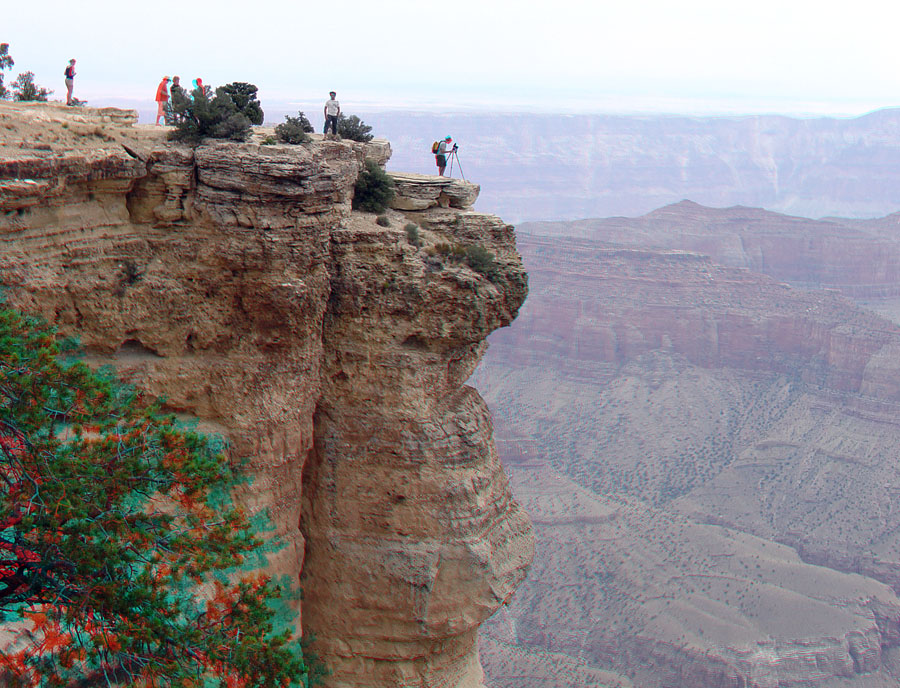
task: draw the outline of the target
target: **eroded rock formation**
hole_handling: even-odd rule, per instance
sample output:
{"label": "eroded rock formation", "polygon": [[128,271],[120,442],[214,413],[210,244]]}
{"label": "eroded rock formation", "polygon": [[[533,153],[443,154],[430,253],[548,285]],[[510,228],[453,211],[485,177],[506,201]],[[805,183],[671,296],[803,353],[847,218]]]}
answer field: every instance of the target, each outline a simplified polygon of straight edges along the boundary
{"label": "eroded rock formation", "polygon": [[[480,397],[463,383],[481,358],[487,333],[512,321],[526,294],[525,276],[509,225],[470,209],[478,190],[463,189],[453,207],[390,214],[392,227],[377,226],[372,215],[351,213],[352,186],[367,154],[382,165],[390,155],[388,145],[318,142],[300,147],[210,142],[195,149],[168,143],[159,129],[135,127],[127,113],[5,104],[0,106],[0,275],[9,304],[46,317],[64,333],[78,336],[93,363],[112,363],[125,377],[229,440],[234,457],[248,457],[254,483],[238,497],[253,510],[267,508],[286,547],[271,556],[270,570],[303,578],[302,623],[319,638],[317,648],[333,671],[329,686],[425,686],[463,688],[482,685],[475,641],[478,627],[515,590],[531,560],[532,538],[526,515],[512,499],[492,441],[491,419]],[[483,246],[495,255],[497,270],[492,279],[428,250],[437,243]],[[421,245],[411,244],[403,227],[409,221],[419,225]]]}
{"label": "eroded rock formation", "polygon": [[[742,267],[728,267],[695,252],[522,234],[518,243],[529,272],[531,294],[517,322],[491,339],[491,350],[474,378],[496,416],[501,454],[511,470],[513,489],[533,518],[538,540],[536,565],[513,601],[488,623],[490,675],[504,676],[504,662],[515,653],[565,655],[578,667],[618,671],[642,687],[895,686],[900,635],[898,474],[900,381],[896,365],[900,328],[833,291],[802,291]],[[560,685],[537,673],[519,678],[521,687]],[[729,241],[726,230],[709,234],[717,241]]]}

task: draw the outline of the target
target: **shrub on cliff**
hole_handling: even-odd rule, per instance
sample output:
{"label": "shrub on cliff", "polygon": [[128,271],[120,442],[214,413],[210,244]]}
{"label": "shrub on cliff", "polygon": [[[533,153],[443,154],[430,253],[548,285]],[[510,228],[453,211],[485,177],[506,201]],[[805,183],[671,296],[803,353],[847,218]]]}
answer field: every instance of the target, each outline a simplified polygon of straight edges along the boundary
{"label": "shrub on cliff", "polygon": [[348,117],[342,114],[338,118],[337,131],[338,135],[344,139],[348,139],[360,142],[370,142],[373,138],[372,132],[372,127],[367,125],[358,117],[354,115]]}
{"label": "shrub on cliff", "polygon": [[393,181],[382,168],[370,159],[366,159],[364,168],[360,173],[356,181],[354,197],[352,203],[352,208],[369,212],[380,213],[387,209],[394,195],[394,185]]}
{"label": "shrub on cliff", "polygon": [[408,243],[416,247],[422,247],[422,240],[420,235],[418,226],[413,223],[407,223],[404,227],[407,237]]}
{"label": "shrub on cliff", "polygon": [[78,363],[61,363],[61,351],[51,332],[11,310],[0,311],[0,621],[8,624],[0,645],[0,684],[32,687],[88,685],[245,686],[304,686],[322,672],[304,656],[302,647],[285,622],[282,587],[262,575],[242,575],[236,566],[258,553],[261,543],[244,512],[228,505],[231,473],[215,441],[184,429],[136,393]]}
{"label": "shrub on cliff", "polygon": [[49,95],[53,95],[53,90],[48,89],[38,86],[34,81],[34,74],[30,70],[19,75],[10,85],[13,100],[18,101],[34,101],[47,102]]}
{"label": "shrub on cliff", "polygon": [[469,267],[475,271],[483,275],[493,282],[499,276],[499,270],[495,260],[494,254],[486,250],[483,246],[477,245],[469,245],[465,247],[464,260]]}
{"label": "shrub on cliff", "polygon": [[258,89],[255,85],[244,82],[233,82],[222,87],[223,91],[232,101],[237,111],[248,119],[253,125],[262,125],[264,118],[264,113],[257,98]]}
{"label": "shrub on cliff", "polygon": [[251,132],[251,125],[263,123],[263,112],[256,98],[257,87],[240,81],[216,89],[215,95],[211,97],[209,91],[196,89],[192,91],[190,97],[185,95],[173,100],[172,107],[176,121],[174,131],[169,135],[173,139],[195,144],[205,137],[246,141]]}
{"label": "shrub on cliff", "polygon": [[428,250],[429,255],[438,255],[451,262],[457,263],[464,262],[473,270],[483,275],[491,281],[495,281],[500,275],[499,266],[495,263],[495,255],[480,245],[467,245],[442,243],[436,244]]}
{"label": "shrub on cliff", "polygon": [[308,134],[313,131],[313,127],[303,112],[298,112],[298,116],[294,117],[287,115],[285,117],[285,122],[280,124],[275,127],[275,135],[279,141],[290,144],[302,144],[310,141]]}

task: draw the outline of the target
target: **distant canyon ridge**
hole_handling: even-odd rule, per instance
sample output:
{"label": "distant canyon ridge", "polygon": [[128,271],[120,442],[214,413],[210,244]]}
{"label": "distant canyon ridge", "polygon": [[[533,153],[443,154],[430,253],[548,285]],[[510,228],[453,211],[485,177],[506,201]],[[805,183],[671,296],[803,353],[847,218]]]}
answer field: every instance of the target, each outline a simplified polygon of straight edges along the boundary
{"label": "distant canyon ridge", "polygon": [[[482,185],[477,209],[499,215],[512,222],[640,215],[687,198],[703,205],[721,207],[744,205],[813,218],[829,216],[880,217],[900,210],[900,109],[885,109],[855,118],[796,118],[772,115],[719,117],[510,114],[361,113],[379,135],[390,139],[394,148],[390,169],[435,173],[430,148],[432,141],[450,134],[459,145],[459,160],[466,176]],[[282,119],[273,109],[267,116]]]}
{"label": "distant canyon ridge", "polygon": [[537,540],[534,564],[518,594],[483,628],[481,656],[493,688],[896,688],[900,685],[900,471],[900,308],[900,214],[867,220],[811,220],[748,207],[710,208],[685,200],[639,217],[521,224],[516,242],[529,276],[529,296],[514,324],[490,336],[490,349],[472,379],[493,412],[499,453],[510,473],[513,492],[533,520]]}

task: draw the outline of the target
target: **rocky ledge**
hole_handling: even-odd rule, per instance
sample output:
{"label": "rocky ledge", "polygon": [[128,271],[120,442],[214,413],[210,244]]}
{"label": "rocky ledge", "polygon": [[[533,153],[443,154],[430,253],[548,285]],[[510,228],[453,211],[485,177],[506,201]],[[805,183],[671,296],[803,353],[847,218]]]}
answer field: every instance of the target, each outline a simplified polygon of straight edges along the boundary
{"label": "rocky ledge", "polygon": [[[304,589],[300,620],[332,671],[328,686],[475,688],[483,682],[476,647],[477,627],[516,590],[532,558],[531,524],[511,495],[493,444],[491,418],[479,395],[463,384],[480,360],[488,333],[511,322],[526,296],[526,279],[511,228],[496,217],[469,211],[478,188],[450,180],[440,183],[435,201],[388,212],[389,228],[376,224],[374,215],[350,211],[355,181],[366,155],[383,165],[391,153],[387,143],[316,142],[300,146],[215,142],[191,148],[166,142],[163,129],[135,126],[133,112],[0,104],[0,276],[9,304],[48,318],[63,334],[79,336],[92,362],[114,364],[122,375],[227,439],[235,457],[247,457],[255,481],[238,499],[254,511],[267,509],[285,546],[270,558],[270,572],[300,578]],[[435,248],[477,244],[493,254],[494,270],[478,272]],[[411,188],[400,183],[401,197],[424,197],[427,181]],[[405,229],[416,223],[416,239]]]}

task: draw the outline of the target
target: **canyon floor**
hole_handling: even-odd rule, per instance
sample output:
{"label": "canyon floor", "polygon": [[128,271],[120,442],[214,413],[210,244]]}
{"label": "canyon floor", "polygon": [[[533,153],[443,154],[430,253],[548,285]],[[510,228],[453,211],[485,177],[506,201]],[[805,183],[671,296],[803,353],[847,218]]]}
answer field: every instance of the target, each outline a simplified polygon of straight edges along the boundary
{"label": "canyon floor", "polygon": [[482,656],[492,687],[537,686],[743,687],[818,686],[900,686],[900,510],[896,505],[900,489],[900,329],[890,318],[900,313],[896,268],[900,237],[897,216],[867,221],[789,217],[751,208],[714,209],[685,202],[640,217],[522,225],[517,241],[530,277],[530,294],[516,323],[489,338],[491,348],[473,378],[495,416],[497,442],[515,493],[532,517],[537,537],[536,562],[519,593],[490,620],[483,632]]}

